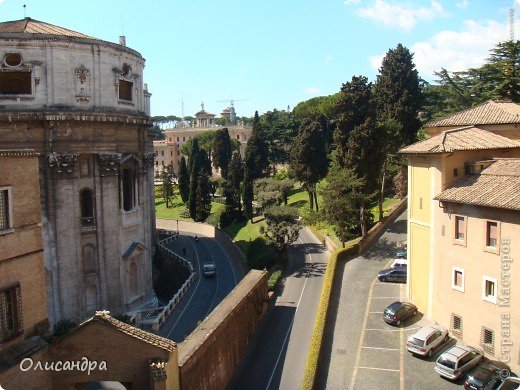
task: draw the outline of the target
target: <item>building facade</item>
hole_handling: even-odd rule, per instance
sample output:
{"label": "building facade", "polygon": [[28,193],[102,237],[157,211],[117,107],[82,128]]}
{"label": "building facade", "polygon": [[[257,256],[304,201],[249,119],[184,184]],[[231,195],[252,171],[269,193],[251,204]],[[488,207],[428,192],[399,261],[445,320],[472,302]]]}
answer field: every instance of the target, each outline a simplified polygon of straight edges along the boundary
{"label": "building facade", "polygon": [[46,344],[39,336],[44,334],[49,328],[45,290],[45,276],[43,262],[43,252],[39,195],[38,155],[31,150],[2,150],[0,154],[0,384],[7,387],[31,387],[31,381],[35,380],[44,386],[51,383],[44,373],[36,373],[25,378],[20,378],[18,366],[19,361],[25,357],[42,358],[47,356]]}
{"label": "building facade", "polygon": [[407,295],[428,318],[448,327],[452,335],[468,344],[480,346],[489,358],[506,362],[516,372],[520,368],[520,288],[515,287],[520,279],[520,266],[513,261],[520,257],[520,152],[519,105],[508,102],[489,102],[430,124],[426,128],[430,138],[400,150],[408,160],[408,260],[409,264]]}
{"label": "building facade", "polygon": [[151,275],[151,252],[154,240],[153,172],[154,152],[147,130],[151,125],[149,114],[149,94],[143,81],[144,59],[138,52],[125,46],[123,38],[119,44],[103,41],[57,26],[27,18],[22,20],[0,23],[0,104],[4,107],[0,114],[0,149],[33,149],[38,153],[41,214],[43,233],[44,263],[48,311],[51,324],[61,319],[82,320],[101,308],[119,314],[150,305],[154,300]]}

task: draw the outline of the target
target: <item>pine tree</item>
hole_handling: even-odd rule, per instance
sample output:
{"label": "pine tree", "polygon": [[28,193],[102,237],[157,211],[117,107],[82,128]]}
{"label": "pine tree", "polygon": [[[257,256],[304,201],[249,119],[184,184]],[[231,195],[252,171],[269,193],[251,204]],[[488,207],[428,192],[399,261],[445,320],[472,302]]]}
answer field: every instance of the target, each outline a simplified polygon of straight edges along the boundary
{"label": "pine tree", "polygon": [[345,167],[345,160],[348,149],[348,141],[350,133],[355,127],[361,125],[373,112],[371,104],[371,93],[372,85],[365,76],[353,76],[350,82],[343,83],[340,92],[335,109],[337,117],[336,122],[336,128],[333,135],[334,141],[336,145],[336,152],[335,157],[340,167]]}
{"label": "pine tree", "polygon": [[303,183],[308,192],[310,208],[313,209],[315,204],[316,211],[318,211],[318,204],[316,194],[316,184],[327,174],[328,162],[324,135],[319,123],[315,121],[305,121],[301,127],[297,136],[293,144],[291,152],[290,167],[296,178]]}
{"label": "pine tree", "polygon": [[253,193],[253,182],[250,165],[246,163],[244,167],[243,191],[242,197],[245,216],[252,221],[253,217],[253,207],[252,203],[254,194]]}
{"label": "pine tree", "polygon": [[232,156],[232,146],[230,136],[227,128],[217,130],[214,141],[213,150],[213,163],[216,169],[220,169],[221,175],[225,180],[227,178],[228,170],[228,166],[231,160]]}
{"label": "pine tree", "polygon": [[186,163],[185,157],[182,155],[179,168],[179,175],[178,179],[179,183],[179,190],[182,201],[185,203],[189,200],[190,186],[190,182],[189,184],[190,177]]}
{"label": "pine tree", "polygon": [[173,168],[172,163],[164,167],[160,175],[160,179],[162,180],[162,196],[165,201],[166,207],[168,208],[172,205],[172,201],[175,196],[174,189],[174,180],[176,176]]}

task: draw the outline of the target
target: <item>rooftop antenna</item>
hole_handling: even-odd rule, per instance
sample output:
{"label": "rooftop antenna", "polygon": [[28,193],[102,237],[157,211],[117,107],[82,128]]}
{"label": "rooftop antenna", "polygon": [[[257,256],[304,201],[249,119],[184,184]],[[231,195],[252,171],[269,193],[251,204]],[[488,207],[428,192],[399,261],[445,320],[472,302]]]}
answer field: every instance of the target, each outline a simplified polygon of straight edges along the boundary
{"label": "rooftop antenna", "polygon": [[514,17],[514,8],[510,8],[509,13],[509,26],[510,32],[509,30],[510,36],[510,40],[513,41],[514,39],[514,26],[515,22]]}
{"label": "rooftop antenna", "polygon": [[26,18],[26,4],[23,5],[24,13],[24,18]]}

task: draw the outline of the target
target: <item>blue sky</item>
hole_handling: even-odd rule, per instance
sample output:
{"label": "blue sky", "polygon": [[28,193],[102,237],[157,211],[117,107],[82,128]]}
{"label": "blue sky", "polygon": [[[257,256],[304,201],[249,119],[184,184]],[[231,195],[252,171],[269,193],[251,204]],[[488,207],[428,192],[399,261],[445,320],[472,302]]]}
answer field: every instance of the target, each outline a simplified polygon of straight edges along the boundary
{"label": "blue sky", "polygon": [[[415,53],[415,62],[422,78],[433,80],[433,72],[443,67],[454,71],[481,64],[495,43],[509,39],[508,17],[510,7],[515,9],[516,20],[520,15],[519,0],[413,0],[408,1],[386,0],[151,0],[147,2],[130,0],[92,0],[80,3],[69,0],[0,0],[0,21],[23,19],[25,3],[27,16],[74,30],[108,41],[117,42],[122,32],[127,38],[127,45],[140,52],[146,59],[145,80],[152,95],[152,115],[181,115],[183,99],[185,115],[192,115],[200,109],[200,103],[204,101],[206,110],[218,115],[229,103],[218,101],[234,99],[237,115],[253,116],[255,109],[261,113],[274,109],[285,109],[312,97],[334,93],[354,75],[364,75],[374,81],[381,59],[387,50],[401,43]],[[516,38],[520,37],[520,28],[516,27]]]}

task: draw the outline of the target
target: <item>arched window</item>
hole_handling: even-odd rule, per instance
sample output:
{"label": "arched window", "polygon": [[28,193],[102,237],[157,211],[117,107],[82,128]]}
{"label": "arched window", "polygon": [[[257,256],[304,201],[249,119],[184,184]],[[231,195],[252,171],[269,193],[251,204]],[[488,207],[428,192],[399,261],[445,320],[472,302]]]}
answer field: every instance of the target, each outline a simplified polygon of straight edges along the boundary
{"label": "arched window", "polygon": [[95,226],[94,207],[94,199],[92,190],[88,189],[84,189],[80,191],[80,199],[81,221],[83,227]]}
{"label": "arched window", "polygon": [[82,250],[83,272],[84,275],[94,274],[97,273],[97,260],[96,253],[94,245],[90,244],[86,244]]}
{"label": "arched window", "polygon": [[134,260],[130,263],[129,280],[129,296],[133,296],[137,295],[138,291],[138,281],[137,266]]}

